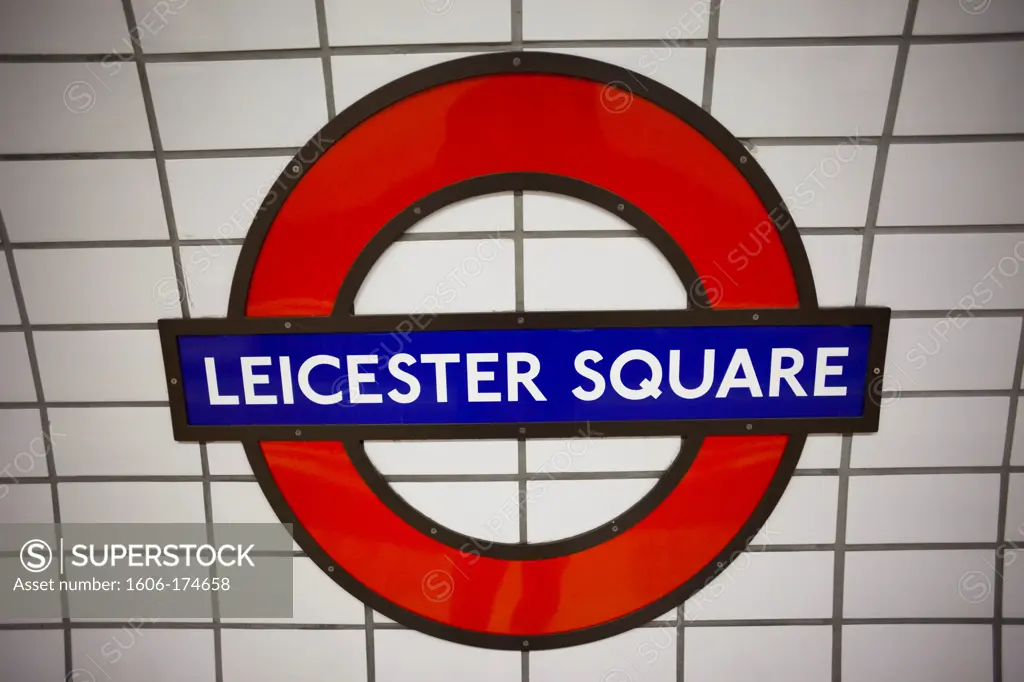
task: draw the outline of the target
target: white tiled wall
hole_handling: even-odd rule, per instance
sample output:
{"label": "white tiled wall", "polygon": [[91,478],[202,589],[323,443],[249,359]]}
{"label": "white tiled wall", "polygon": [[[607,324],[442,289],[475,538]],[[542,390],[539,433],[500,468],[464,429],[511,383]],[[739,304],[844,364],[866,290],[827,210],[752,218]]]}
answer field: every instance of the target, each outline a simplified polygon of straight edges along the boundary
{"label": "white tiled wall", "polygon": [[[425,637],[369,612],[302,556],[295,556],[295,613],[291,619],[190,624],[128,632],[116,626],[71,629],[69,658],[59,625],[0,625],[0,679],[33,682],[112,680],[424,682],[461,681],[729,682],[747,678],[777,682],[979,682],[1024,679],[1024,561],[1015,561],[1024,539],[1024,404],[1019,401],[1024,268],[1024,3],[1011,0],[512,0],[31,0],[0,1],[0,522],[91,521],[122,521],[127,508],[141,521],[252,522],[275,519],[238,444],[177,444],[170,433],[156,319],[224,315],[239,247],[260,204],[295,151],[330,117],[392,79],[443,61],[497,49],[544,49],[598,59],[633,69],[699,102],[741,139],[773,180],[801,228],[822,306],[882,305],[894,308],[879,433],[809,438],[796,476],[751,548],[674,615],[605,641],[562,651],[520,653],[473,649]],[[530,193],[483,197],[432,215],[380,259],[357,298],[357,312],[400,313],[414,309],[455,271],[457,294],[443,312],[683,307],[687,296],[660,254],[616,217],[578,202]],[[613,518],[641,498],[681,450],[678,438],[473,443],[368,443],[368,455],[402,497],[435,520],[465,533],[509,541],[543,541],[577,534]],[[96,654],[115,637],[124,656],[111,666]],[[516,503],[525,476],[530,494],[522,510]]]}

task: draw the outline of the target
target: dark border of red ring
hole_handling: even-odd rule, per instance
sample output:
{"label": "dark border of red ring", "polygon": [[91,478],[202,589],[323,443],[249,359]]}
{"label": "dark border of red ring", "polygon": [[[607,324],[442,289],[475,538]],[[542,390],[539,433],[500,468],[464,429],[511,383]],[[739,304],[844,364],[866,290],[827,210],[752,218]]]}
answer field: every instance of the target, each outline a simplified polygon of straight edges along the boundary
{"label": "dark border of red ring", "polygon": [[[188,442],[242,441],[257,481],[282,523],[292,524],[295,542],[339,585],[380,613],[426,634],[466,645],[505,650],[544,650],[586,644],[636,628],[682,603],[720,573],[743,550],[768,519],[789,482],[809,433],[868,433],[877,431],[882,393],[882,376],[891,311],[887,308],[820,309],[804,246],[779,193],[743,145],[705,111],[663,84],[624,68],[580,57],[544,52],[497,52],[453,60],[405,76],[364,97],[333,119],[293,158],[256,215],[241,251],[232,286],[227,319],[178,319],[158,321],[175,439]],[[352,312],[356,293],[380,255],[413,224],[447,205],[484,194],[510,191],[545,191],[578,198],[618,215],[654,244],[678,274],[696,308],[687,310],[434,315],[419,333],[432,331],[701,326],[773,326],[866,325],[872,327],[863,416],[852,418],[496,424],[394,425],[192,426],[188,425],[176,338],[189,335],[276,334],[323,332],[394,333],[409,316],[356,316]],[[797,309],[713,310],[691,264],[675,242],[640,208],[600,188],[568,178],[537,173],[507,173],[475,178],[445,188],[412,205],[384,226],[354,263],[339,292],[332,317],[246,318],[245,311],[251,276],[264,241],[282,205],[309,168],[342,136],[386,107],[423,90],[467,78],[507,73],[541,73],[580,78],[634,91],[687,123],[707,138],[738,169],[769,210],[793,270],[800,302]],[[361,476],[381,499],[406,522],[448,546],[497,559],[535,560],[575,553],[610,539],[649,514],[682,479],[707,435],[790,435],[779,468],[748,522],[712,562],[673,592],[616,620],[576,631],[539,635],[492,634],[445,625],[398,606],[363,586],[332,560],[297,519],[275,483],[260,448],[260,441],[341,441]],[[684,436],[683,448],[653,489],[614,523],[571,538],[548,543],[487,543],[442,527],[407,504],[373,466],[363,449],[363,440],[419,440],[571,438],[595,432],[604,437]]]}

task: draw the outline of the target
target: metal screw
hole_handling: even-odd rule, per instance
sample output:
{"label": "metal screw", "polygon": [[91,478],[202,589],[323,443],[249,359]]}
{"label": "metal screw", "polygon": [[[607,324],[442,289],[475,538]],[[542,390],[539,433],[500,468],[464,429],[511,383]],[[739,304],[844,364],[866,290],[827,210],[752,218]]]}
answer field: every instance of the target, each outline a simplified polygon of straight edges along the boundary
{"label": "metal screw", "polygon": [[520,427],[518,430],[519,434],[523,435],[524,434],[526,433],[526,428],[524,427]]}
{"label": "metal screw", "polygon": [[328,572],[334,572],[335,568],[333,566],[329,566],[328,568]]}
{"label": "metal screw", "polygon": [[517,323],[520,324],[524,324],[525,322],[525,318],[521,317],[518,317],[517,319]]}
{"label": "metal screw", "polygon": [[618,526],[612,526],[612,530],[613,532],[617,532],[618,530]]}
{"label": "metal screw", "polygon": [[874,368],[873,372],[876,376],[877,375],[881,373],[881,369],[879,368]]}
{"label": "metal screw", "polygon": [[169,380],[172,385],[176,385],[178,382],[178,380],[176,378],[173,378]]}
{"label": "metal screw", "polygon": [[296,173],[300,172],[301,168],[299,165],[294,165],[291,170]]}
{"label": "metal screw", "polygon": [[430,532],[431,532],[432,535],[434,535],[437,533],[437,529],[436,528],[432,528]]}
{"label": "metal screw", "polygon": [[617,209],[619,212],[623,212],[625,209],[625,205],[620,203],[619,205],[618,203]]}
{"label": "metal screw", "polygon": [[300,436],[302,435],[302,431],[300,430],[296,430],[295,433],[296,436]]}
{"label": "metal screw", "polygon": [[751,424],[746,424],[746,428],[747,430],[751,430],[753,429],[753,425]]}
{"label": "metal screw", "polygon": [[759,320],[759,316],[758,314],[754,314],[752,317],[752,319],[756,321]]}
{"label": "metal screw", "polygon": [[740,159],[739,158],[741,164],[743,164],[747,163],[748,159],[748,157],[746,156],[741,156]]}
{"label": "metal screw", "polygon": [[290,329],[292,325],[291,324],[290,322],[286,322],[285,321],[284,326],[286,329]]}
{"label": "metal screw", "polygon": [[514,66],[518,66],[521,64],[521,60],[519,57],[515,57],[513,60],[513,64]]}
{"label": "metal screw", "polygon": [[414,210],[414,214],[419,215],[422,213],[422,208],[417,206],[412,210]]}
{"label": "metal screw", "polygon": [[524,647],[528,647],[529,645],[529,641],[523,641],[523,645]]}

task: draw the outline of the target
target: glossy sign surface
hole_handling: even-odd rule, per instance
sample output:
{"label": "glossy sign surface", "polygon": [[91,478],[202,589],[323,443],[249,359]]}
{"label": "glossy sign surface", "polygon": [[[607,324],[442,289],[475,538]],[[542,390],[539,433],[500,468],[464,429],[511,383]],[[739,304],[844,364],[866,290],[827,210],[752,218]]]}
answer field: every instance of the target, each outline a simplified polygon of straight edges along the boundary
{"label": "glossy sign surface", "polygon": [[[796,231],[776,229],[789,218],[777,193],[740,144],[696,106],[666,88],[638,75],[628,108],[607,109],[609,83],[626,77],[622,69],[584,59],[543,53],[487,54],[433,67],[385,86],[332,121],[297,157],[298,174],[285,172],[250,232],[233,283],[229,318],[278,318],[299,324],[310,316],[350,317],[356,290],[383,246],[379,239],[399,217],[436,211],[420,208],[426,197],[488,177],[512,178],[511,184],[490,191],[536,189],[518,184],[516,173],[563,178],[622,199],[617,211],[637,206],[658,225],[647,235],[673,264],[687,259],[702,286],[699,297],[715,310],[817,308],[809,267]],[[472,645],[508,649],[543,649],[574,645],[613,635],[658,617],[698,590],[740,552],[773,510],[798,460],[805,432],[741,436],[709,436],[696,425],[660,485],[618,524],[602,529],[599,541],[590,536],[544,545],[503,547],[424,524],[387,493],[357,439],[325,442],[280,441],[246,442],[246,451],[261,486],[282,521],[297,524],[296,541],[336,581],[382,614],[427,633]],[[744,240],[757,240],[757,254],[739,267],[734,258]],[[447,438],[462,438],[455,424]]]}
{"label": "glossy sign surface", "polygon": [[189,423],[198,425],[427,424],[577,422],[857,417],[863,413],[871,328],[866,326],[696,327],[673,328],[565,329],[496,331],[422,331],[405,334],[400,353],[388,354],[381,350],[394,341],[390,334],[258,334],[235,336],[182,336],[177,339]]}

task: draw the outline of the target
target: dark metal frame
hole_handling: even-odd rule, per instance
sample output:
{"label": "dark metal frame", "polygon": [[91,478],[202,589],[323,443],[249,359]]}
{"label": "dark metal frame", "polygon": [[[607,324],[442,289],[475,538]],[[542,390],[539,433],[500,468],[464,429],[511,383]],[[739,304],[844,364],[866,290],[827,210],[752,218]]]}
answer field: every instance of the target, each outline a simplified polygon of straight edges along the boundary
{"label": "dark metal frame", "polygon": [[[779,501],[797,465],[808,432],[864,432],[877,430],[881,381],[890,311],[883,308],[819,309],[807,254],[780,195],[744,146],[706,112],[670,88],[640,74],[616,66],[576,56],[539,52],[501,52],[474,56],[443,63],[405,76],[364,97],[328,123],[295,157],[261,207],[243,245],[231,289],[227,320],[161,320],[160,327],[175,436],[180,439],[242,440],[257,481],[281,522],[292,526],[294,539],[312,560],[346,590],[378,612],[425,634],[468,645],[505,650],[544,650],[579,645],[616,635],[651,621],[696,593],[734,560],[761,529]],[[332,144],[365,120],[406,97],[456,80],[513,73],[553,74],[608,84],[632,82],[643,88],[643,97],[678,117],[708,139],[748,181],[770,213],[788,257],[798,289],[799,310],[685,311],[439,315],[431,318],[430,329],[528,329],[703,325],[775,325],[869,324],[872,328],[869,386],[861,419],[773,420],[585,424],[447,425],[432,427],[283,427],[277,430],[188,426],[177,362],[177,335],[241,333],[300,333],[320,330],[356,332],[395,331],[406,316],[353,316],[354,297],[375,262],[389,245],[414,223],[446,205],[483,194],[510,191],[547,191],[577,197],[608,210],[634,226],[662,252],[700,307],[708,307],[703,290],[695,290],[696,273],[674,241],[640,209],[602,189],[572,179],[534,173],[509,173],[467,180],[424,198],[384,226],[354,264],[340,289],[332,318],[257,319],[245,317],[249,283],[263,243],[282,205],[305,173]],[[668,595],[619,619],[581,630],[540,636],[483,633],[445,625],[400,607],[369,590],[333,561],[296,517],[276,485],[262,452],[259,440],[320,439],[341,440],[362,477],[387,505],[409,524],[453,547],[508,560],[534,560],[581,551],[625,530],[656,507],[688,469],[705,436],[717,433],[788,434],[789,440],[779,466],[765,494],[742,529],[703,570]],[[483,546],[480,541],[439,526],[403,501],[369,461],[360,439],[420,439],[557,437],[585,426],[602,436],[687,435],[680,454],[651,492],[609,526],[553,543]]]}

